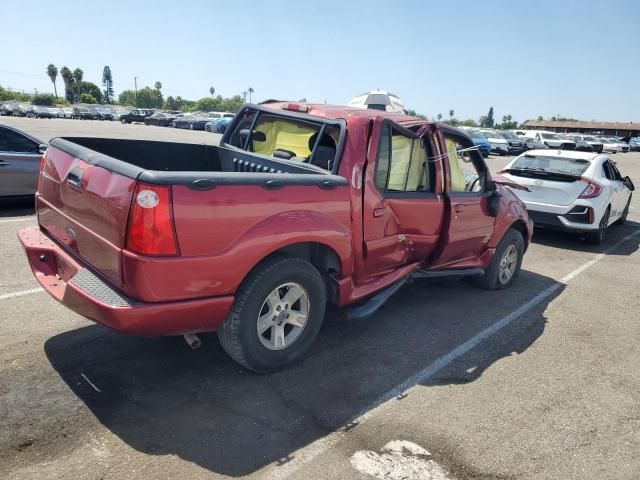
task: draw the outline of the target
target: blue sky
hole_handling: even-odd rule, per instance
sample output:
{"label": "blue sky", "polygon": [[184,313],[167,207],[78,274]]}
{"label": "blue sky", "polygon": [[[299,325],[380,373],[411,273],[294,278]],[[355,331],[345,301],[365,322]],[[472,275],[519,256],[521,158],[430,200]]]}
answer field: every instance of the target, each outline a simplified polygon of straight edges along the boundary
{"label": "blue sky", "polygon": [[469,0],[433,1],[302,1],[159,1],[55,2],[22,0],[3,3],[3,51],[0,57],[0,85],[14,89],[52,91],[52,87],[45,73],[47,63],[83,68],[86,80],[100,84],[103,66],[111,66],[116,92],[132,87],[136,75],[139,87],[162,81],[164,94],[193,99],[208,95],[210,85],[225,97],[253,87],[257,101],[267,98],[301,99],[343,104],[358,93],[381,87],[399,95],[407,106],[430,116],[454,110],[457,118],[477,118],[493,106],[498,119],[509,112],[518,121],[542,115],[548,117],[558,114],[588,120],[640,122],[640,0],[475,1]]}

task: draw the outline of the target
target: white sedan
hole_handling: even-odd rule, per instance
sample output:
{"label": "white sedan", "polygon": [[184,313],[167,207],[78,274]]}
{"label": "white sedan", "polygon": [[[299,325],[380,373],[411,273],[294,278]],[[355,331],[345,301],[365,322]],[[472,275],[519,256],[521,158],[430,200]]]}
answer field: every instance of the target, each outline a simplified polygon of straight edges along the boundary
{"label": "white sedan", "polygon": [[634,185],[629,177],[622,177],[615,164],[605,155],[595,153],[557,150],[533,150],[522,154],[513,160],[499,173],[511,180],[527,187],[530,191],[514,190],[515,194],[526,204],[529,215],[537,227],[553,228],[572,232],[583,233],[590,242],[599,244],[604,241],[608,227],[614,223],[624,223],[627,218]]}

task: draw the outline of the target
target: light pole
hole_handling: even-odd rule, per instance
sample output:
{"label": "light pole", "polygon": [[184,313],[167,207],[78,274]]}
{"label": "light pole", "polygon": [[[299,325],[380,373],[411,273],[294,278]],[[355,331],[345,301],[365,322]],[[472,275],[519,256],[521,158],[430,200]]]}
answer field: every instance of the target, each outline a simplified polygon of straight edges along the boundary
{"label": "light pole", "polygon": [[136,108],[137,106],[137,80],[138,76],[134,77],[134,101]]}

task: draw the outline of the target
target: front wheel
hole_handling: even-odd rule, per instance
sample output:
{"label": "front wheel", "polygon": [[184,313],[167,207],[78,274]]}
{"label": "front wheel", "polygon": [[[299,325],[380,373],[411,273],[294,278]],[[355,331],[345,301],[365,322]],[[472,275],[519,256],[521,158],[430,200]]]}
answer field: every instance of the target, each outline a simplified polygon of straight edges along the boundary
{"label": "front wheel", "polygon": [[320,274],[313,265],[303,259],[286,256],[276,256],[261,263],[251,272],[238,290],[233,306],[226,320],[217,333],[222,346],[230,357],[248,369],[262,373],[280,369],[300,359],[309,349],[315,340],[322,324],[325,312],[326,300],[325,284]]}
{"label": "front wheel", "polygon": [[524,253],[524,240],[522,234],[514,229],[509,229],[506,233],[498,246],[489,266],[485,271],[484,275],[475,279],[475,283],[480,287],[489,290],[503,289],[509,287],[517,277],[520,271]]}

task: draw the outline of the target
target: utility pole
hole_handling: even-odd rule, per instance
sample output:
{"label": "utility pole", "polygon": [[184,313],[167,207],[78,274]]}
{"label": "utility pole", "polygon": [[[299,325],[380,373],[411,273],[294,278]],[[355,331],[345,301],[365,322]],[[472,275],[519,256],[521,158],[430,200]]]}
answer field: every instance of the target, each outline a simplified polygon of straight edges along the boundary
{"label": "utility pole", "polygon": [[137,108],[137,80],[138,76],[134,77],[134,99],[135,105]]}

